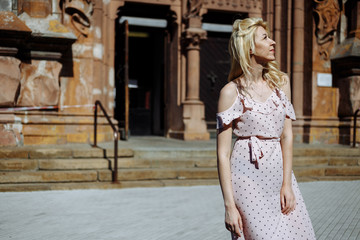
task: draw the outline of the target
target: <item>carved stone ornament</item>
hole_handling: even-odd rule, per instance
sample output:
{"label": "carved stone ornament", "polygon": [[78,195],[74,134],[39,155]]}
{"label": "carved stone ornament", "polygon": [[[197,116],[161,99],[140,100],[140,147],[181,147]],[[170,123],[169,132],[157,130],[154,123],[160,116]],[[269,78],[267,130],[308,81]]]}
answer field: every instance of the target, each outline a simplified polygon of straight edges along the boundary
{"label": "carved stone ornament", "polygon": [[208,9],[215,9],[213,10],[226,9],[232,11],[241,11],[247,12],[251,10],[254,11],[254,10],[259,11],[260,15],[261,14],[262,4],[262,0],[204,0],[204,7]]}
{"label": "carved stone ornament", "polygon": [[22,12],[26,12],[30,17],[39,18],[45,18],[52,13],[52,5],[51,0],[18,0],[18,10],[20,15]]}
{"label": "carved stone ornament", "polygon": [[199,17],[201,7],[202,7],[204,0],[188,0],[187,3],[187,11],[185,15],[184,16],[185,19],[193,18],[195,17]]}
{"label": "carved stone ornament", "polygon": [[82,34],[82,35],[87,36],[89,33],[90,28],[91,24],[91,17],[93,13],[93,4],[92,0],[62,0],[62,8],[65,14],[69,15],[72,27]]}
{"label": "carved stone ornament", "polygon": [[185,30],[185,34],[184,37],[187,48],[195,47],[199,47],[199,46],[202,41],[207,39],[207,35],[205,30],[200,29],[196,28],[189,28]]}
{"label": "carved stone ornament", "polygon": [[326,61],[330,59],[330,52],[334,42],[337,28],[340,17],[340,9],[339,4],[337,0],[314,0],[315,5],[314,10],[314,15],[316,27],[315,34],[317,43],[319,47],[319,53],[322,58]]}

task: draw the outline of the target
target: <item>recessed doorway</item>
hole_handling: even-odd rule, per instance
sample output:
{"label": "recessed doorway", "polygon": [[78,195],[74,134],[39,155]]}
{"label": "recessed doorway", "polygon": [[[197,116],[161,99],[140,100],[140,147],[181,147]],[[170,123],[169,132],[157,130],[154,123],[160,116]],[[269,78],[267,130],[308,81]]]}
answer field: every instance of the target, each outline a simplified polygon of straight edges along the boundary
{"label": "recessed doorway", "polygon": [[[125,128],[126,122],[126,107],[125,102],[128,101],[128,121],[129,135],[164,135],[164,55],[164,50],[167,22],[164,15],[164,6],[160,7],[150,5],[138,7],[139,4],[129,4],[121,8],[119,17],[116,32],[116,58],[115,62],[116,70],[116,99],[115,116],[119,122],[120,128]],[[127,88],[128,94],[126,99],[124,78],[125,70],[127,70]],[[126,20],[128,26],[127,33],[124,33],[124,25]],[[145,12],[140,10],[142,9],[148,10]]]}

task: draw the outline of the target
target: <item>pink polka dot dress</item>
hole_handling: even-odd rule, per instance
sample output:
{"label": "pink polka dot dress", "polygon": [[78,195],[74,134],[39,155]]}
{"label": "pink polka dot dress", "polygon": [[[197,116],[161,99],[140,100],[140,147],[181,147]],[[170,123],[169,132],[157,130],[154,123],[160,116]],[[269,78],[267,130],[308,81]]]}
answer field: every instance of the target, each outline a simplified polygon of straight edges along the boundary
{"label": "pink polka dot dress", "polygon": [[[231,157],[231,169],[233,193],[235,202],[240,212],[244,226],[244,236],[246,240],[274,240],[289,239],[293,240],[316,239],[313,228],[295,177],[292,172],[292,185],[297,204],[296,209],[288,215],[282,215],[280,201],[280,193],[283,177],[283,160],[280,142],[280,137],[283,131],[285,118],[296,119],[293,107],[282,90],[275,89],[269,98],[264,102],[257,102],[238,93],[236,100],[230,108],[217,114],[217,128],[221,129],[232,124],[234,134],[238,137],[234,145]],[[244,239],[233,236],[233,239]]]}

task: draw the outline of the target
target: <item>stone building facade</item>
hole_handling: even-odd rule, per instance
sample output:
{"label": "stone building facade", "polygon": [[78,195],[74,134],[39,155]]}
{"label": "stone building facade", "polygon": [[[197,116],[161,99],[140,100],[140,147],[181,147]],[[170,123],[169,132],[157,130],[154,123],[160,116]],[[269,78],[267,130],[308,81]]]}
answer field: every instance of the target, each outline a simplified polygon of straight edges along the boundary
{"label": "stone building facade", "polygon": [[[157,135],[188,140],[205,140],[215,135],[215,115],[219,90],[226,83],[229,61],[227,46],[232,21],[237,18],[261,17],[269,23],[272,37],[277,41],[276,57],[281,69],[290,76],[292,88],[292,99],[298,120],[293,125],[296,142],[315,143],[336,143],[349,144],[352,136],[352,115],[360,106],[360,71],[359,57],[360,1],[349,0],[175,0],[5,0],[0,3],[0,146],[39,144],[90,143],[93,139],[93,107],[95,100],[100,100],[119,127],[123,140],[132,135]],[[98,141],[112,140],[112,131],[101,117]]]}

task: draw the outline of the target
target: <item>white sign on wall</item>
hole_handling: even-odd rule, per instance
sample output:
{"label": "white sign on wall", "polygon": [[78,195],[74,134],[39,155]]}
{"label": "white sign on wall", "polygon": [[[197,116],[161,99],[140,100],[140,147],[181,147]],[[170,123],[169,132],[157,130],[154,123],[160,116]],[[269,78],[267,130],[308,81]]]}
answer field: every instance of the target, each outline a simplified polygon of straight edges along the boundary
{"label": "white sign on wall", "polygon": [[136,79],[129,79],[128,88],[138,88],[138,80]]}
{"label": "white sign on wall", "polygon": [[317,86],[324,87],[332,87],[332,74],[328,73],[317,73]]}

